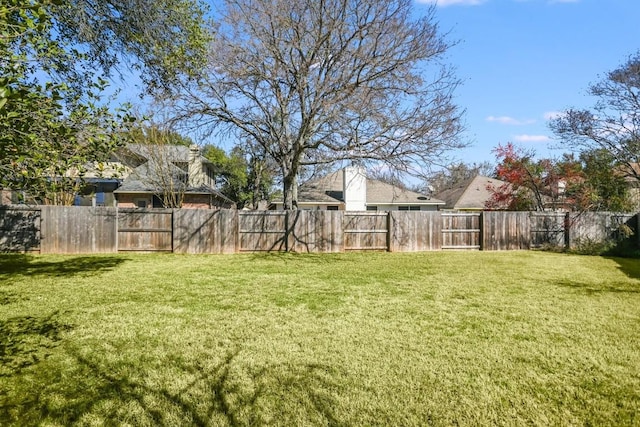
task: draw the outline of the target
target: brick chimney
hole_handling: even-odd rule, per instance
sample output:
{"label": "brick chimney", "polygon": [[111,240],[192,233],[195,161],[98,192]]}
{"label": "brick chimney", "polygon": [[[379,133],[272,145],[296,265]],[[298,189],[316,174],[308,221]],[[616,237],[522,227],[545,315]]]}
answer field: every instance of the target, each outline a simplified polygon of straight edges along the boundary
{"label": "brick chimney", "polygon": [[188,187],[198,187],[204,184],[204,175],[203,166],[201,158],[200,150],[198,146],[194,144],[189,147],[189,155],[188,178]]}
{"label": "brick chimney", "polygon": [[345,206],[345,210],[350,211],[366,211],[366,175],[363,167],[358,165],[353,165],[343,168],[343,195]]}

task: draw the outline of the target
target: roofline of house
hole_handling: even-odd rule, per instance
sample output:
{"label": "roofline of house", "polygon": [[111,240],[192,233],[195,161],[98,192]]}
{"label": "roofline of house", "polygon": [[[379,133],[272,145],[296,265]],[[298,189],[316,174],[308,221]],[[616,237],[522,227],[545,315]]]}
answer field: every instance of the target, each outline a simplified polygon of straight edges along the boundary
{"label": "roofline of house", "polygon": [[[149,191],[131,190],[132,191],[127,190],[121,191],[116,190],[112,193],[121,194],[147,194],[156,195],[161,194],[150,190]],[[210,195],[222,198],[223,197],[227,197],[222,195],[211,192],[191,191],[184,191],[183,194],[197,194]],[[230,202],[231,200],[227,198]]]}
{"label": "roofline of house", "polygon": [[[366,202],[366,205],[390,205],[394,206],[409,205],[420,205],[425,206],[442,205],[447,204],[443,201],[428,202],[422,201],[415,202],[411,201],[397,202],[386,202],[382,201],[378,202],[373,201],[369,202]],[[337,201],[333,202],[329,201],[298,201],[297,204],[300,205],[343,205],[346,204],[342,201]],[[274,204],[282,204],[285,202],[282,200],[276,200],[271,203]]]}

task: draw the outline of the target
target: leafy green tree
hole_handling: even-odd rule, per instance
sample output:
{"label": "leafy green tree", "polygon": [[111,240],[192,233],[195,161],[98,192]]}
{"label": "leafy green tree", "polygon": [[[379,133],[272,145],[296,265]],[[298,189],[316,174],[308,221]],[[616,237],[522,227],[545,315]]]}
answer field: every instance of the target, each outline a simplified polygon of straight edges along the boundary
{"label": "leafy green tree", "polygon": [[511,144],[498,146],[494,151],[497,158],[496,177],[506,182],[503,186],[491,189],[493,194],[487,208],[505,208],[513,210],[552,210],[559,209],[577,211],[616,211],[621,212],[630,210],[632,205],[624,175],[615,159],[608,150],[599,149],[582,152],[577,159],[573,154],[564,154],[558,159],[537,159],[533,151],[524,150]]}
{"label": "leafy green tree", "polygon": [[624,168],[619,165],[610,151],[603,149],[595,149],[582,152],[579,157],[582,164],[585,176],[585,183],[590,189],[589,210],[620,212],[626,212],[633,210],[633,204],[630,199],[628,184],[625,178]]}
{"label": "leafy green tree", "polygon": [[3,155],[0,161],[0,186],[24,192],[42,203],[68,204],[81,185],[84,171],[93,164],[105,161],[120,142],[121,129],[132,121],[127,114],[121,115],[101,99],[107,83],[106,78],[122,60],[143,71],[151,88],[161,88],[169,80],[188,74],[206,43],[208,33],[203,28],[203,10],[192,0],[163,0],[150,3],[142,0],[122,1],[58,0],[0,0],[0,148]]}
{"label": "leafy green tree", "polygon": [[213,145],[206,145],[202,154],[213,164],[216,171],[216,178],[219,191],[229,198],[238,202],[240,206],[245,206],[251,208],[256,208],[261,200],[269,200],[273,192],[272,188],[274,183],[274,168],[269,168],[267,160],[241,146],[236,146],[228,153],[221,148]]}
{"label": "leafy green tree", "polygon": [[61,44],[48,36],[53,29],[53,20],[48,8],[55,3],[46,0],[26,2],[2,0],[0,7],[0,148],[3,154],[0,164],[0,186],[25,193],[40,203],[70,204],[81,185],[82,174],[90,164],[107,160],[109,153],[118,145],[117,130],[130,121],[127,117],[119,117],[102,104],[98,94],[104,89],[105,81],[99,80],[84,83],[84,93],[72,89],[69,84],[53,81],[39,82],[38,72],[49,76],[62,66],[56,61],[74,56],[76,52],[65,52]]}
{"label": "leafy green tree", "polygon": [[87,71],[87,63],[91,66],[99,65],[103,72],[108,74],[118,65],[129,65],[137,72],[151,92],[169,89],[176,80],[194,75],[194,71],[202,69],[206,60],[206,51],[213,35],[212,25],[205,17],[208,12],[208,5],[200,0],[54,0],[51,5],[51,15],[56,25],[56,39],[72,47],[79,45],[84,49],[83,62],[80,68],[83,73]]}
{"label": "leafy green tree", "polygon": [[147,118],[137,118],[135,125],[130,127],[126,132],[125,139],[129,142],[137,144],[150,145],[167,145],[190,146],[194,144],[192,139],[162,125],[153,123]]}

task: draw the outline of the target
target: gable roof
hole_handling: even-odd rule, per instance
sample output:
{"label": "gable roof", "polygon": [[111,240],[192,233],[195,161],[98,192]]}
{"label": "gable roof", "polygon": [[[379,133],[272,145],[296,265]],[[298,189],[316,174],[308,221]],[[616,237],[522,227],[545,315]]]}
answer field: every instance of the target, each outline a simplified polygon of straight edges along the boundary
{"label": "gable roof", "polygon": [[496,188],[508,183],[497,179],[490,178],[485,176],[478,175],[474,177],[461,182],[454,187],[440,192],[435,196],[445,201],[444,209],[485,209],[486,202],[491,198],[492,193],[488,188],[489,186]]}
{"label": "gable roof", "polygon": [[[369,205],[443,205],[444,201],[433,198],[377,180],[366,178],[366,203]],[[343,190],[344,178],[343,171],[339,170],[326,176],[306,183],[301,185],[298,191],[298,203],[308,203],[327,204],[344,203],[344,197]]]}
{"label": "gable roof", "polygon": [[[182,145],[162,144],[158,145],[137,143],[130,143],[125,146],[123,151],[132,153],[146,160],[156,156],[162,156],[162,158],[172,162],[184,163],[189,162],[191,153],[191,146]],[[200,154],[199,157],[203,163],[210,163],[209,160]],[[157,149],[161,151],[153,151]]]}
{"label": "gable roof", "polygon": [[[168,184],[173,188],[186,194],[209,194],[220,200],[234,204],[234,202],[215,189],[207,185],[189,186],[182,180],[188,173],[177,164],[189,164],[191,156],[191,147],[180,145],[163,145],[161,153],[151,153],[152,147],[146,144],[136,144],[127,144],[118,154],[123,160],[131,162],[134,167],[130,174],[123,180],[121,185],[113,192],[117,194],[124,193],[158,193],[160,182],[167,181],[158,177],[160,173],[169,174],[174,183]],[[169,163],[159,171],[151,160],[155,156],[161,157],[155,160]],[[197,160],[203,164],[211,164],[211,162],[200,154]]]}
{"label": "gable roof", "polygon": [[[146,162],[134,170],[113,193],[117,194],[128,193],[157,193],[159,189],[158,186],[158,180],[152,178],[153,172]],[[236,203],[218,191],[206,185],[201,185],[196,187],[192,186],[187,186],[176,177],[173,184],[176,191],[181,191],[185,194],[208,194],[213,196],[218,199],[233,204]],[[176,176],[185,172],[175,166],[171,168],[175,168]]]}

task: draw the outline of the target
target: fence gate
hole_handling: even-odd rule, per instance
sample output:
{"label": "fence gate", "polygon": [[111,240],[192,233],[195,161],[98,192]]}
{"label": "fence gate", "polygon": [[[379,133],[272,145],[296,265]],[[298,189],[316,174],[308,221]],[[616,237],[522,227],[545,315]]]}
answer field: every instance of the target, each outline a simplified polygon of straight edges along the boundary
{"label": "fence gate", "polygon": [[480,250],[481,229],[480,222],[481,212],[442,212],[442,249],[475,250]]}
{"label": "fence gate", "polygon": [[530,219],[531,241],[530,248],[555,247],[565,247],[565,222],[566,214],[557,212],[530,212]]}
{"label": "fence gate", "polygon": [[343,219],[344,250],[347,251],[351,250],[355,251],[360,250],[383,250],[385,251],[389,249],[389,215],[385,212],[361,212],[353,213],[345,212]]}
{"label": "fence gate", "polygon": [[266,251],[284,251],[290,248],[286,240],[288,235],[287,230],[287,218],[288,212],[284,211],[239,211],[239,249],[241,252]]}
{"label": "fence gate", "polygon": [[120,209],[118,212],[118,225],[117,229],[118,247],[118,251],[169,252],[173,252],[173,211],[170,209]]}

